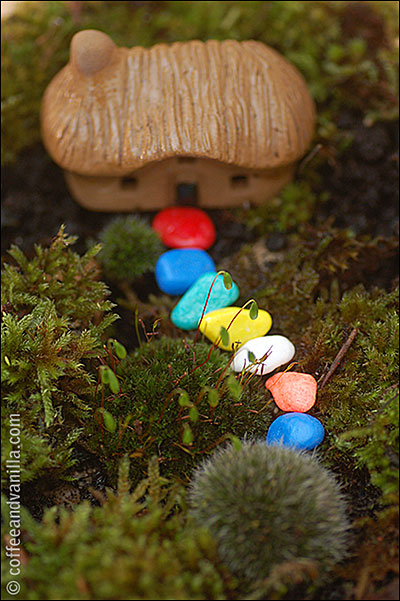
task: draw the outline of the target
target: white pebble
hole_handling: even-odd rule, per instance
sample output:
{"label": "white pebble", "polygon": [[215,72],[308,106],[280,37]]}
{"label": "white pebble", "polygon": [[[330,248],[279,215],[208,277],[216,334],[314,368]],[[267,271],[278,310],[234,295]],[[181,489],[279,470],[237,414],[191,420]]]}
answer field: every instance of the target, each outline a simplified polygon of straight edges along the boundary
{"label": "white pebble", "polygon": [[248,341],[235,353],[231,366],[234,371],[240,372],[244,369],[248,372],[256,373],[258,375],[264,375],[289,362],[293,357],[295,353],[295,347],[290,340],[283,336],[276,335],[264,336],[255,338]]}

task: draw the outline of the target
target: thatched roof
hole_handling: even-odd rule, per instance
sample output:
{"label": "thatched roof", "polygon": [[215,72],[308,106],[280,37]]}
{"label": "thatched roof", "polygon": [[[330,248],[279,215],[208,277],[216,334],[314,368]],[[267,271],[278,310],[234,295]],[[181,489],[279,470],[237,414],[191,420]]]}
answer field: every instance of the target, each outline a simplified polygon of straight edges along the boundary
{"label": "thatched roof", "polygon": [[[178,156],[204,157],[247,168],[262,169],[288,164],[300,158],[306,151],[313,135],[315,118],[314,105],[302,77],[297,70],[273,49],[254,41],[194,41],[169,45],[159,44],[147,49],[140,47],[118,49],[104,33],[90,31],[77,33],[71,45],[71,60],[56,76],[47,88],[42,104],[42,132],[44,143],[55,161],[63,168],[84,175],[124,175],[153,161]],[[97,39],[106,46],[96,54]]]}

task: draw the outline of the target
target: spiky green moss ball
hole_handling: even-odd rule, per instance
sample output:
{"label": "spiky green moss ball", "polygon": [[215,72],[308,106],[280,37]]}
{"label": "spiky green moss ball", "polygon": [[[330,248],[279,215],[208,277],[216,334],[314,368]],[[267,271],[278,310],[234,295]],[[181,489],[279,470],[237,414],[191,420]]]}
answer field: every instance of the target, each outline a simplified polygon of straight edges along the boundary
{"label": "spiky green moss ball", "polygon": [[98,257],[101,263],[105,277],[117,281],[127,280],[132,281],[149,271],[154,271],[156,262],[163,251],[163,246],[158,235],[146,221],[133,215],[115,218],[101,231],[99,238],[102,248]]}
{"label": "spiky green moss ball", "polygon": [[301,559],[316,560],[320,577],[344,557],[346,551],[348,523],[346,517],[344,500],[334,477],[311,456],[288,448],[266,445],[264,441],[252,442],[246,441],[238,451],[232,446],[216,451],[213,456],[195,471],[190,493],[190,500],[193,514],[197,522],[208,527],[218,542],[220,555],[223,561],[232,572],[248,581],[255,581],[267,578],[274,567],[285,562]]}

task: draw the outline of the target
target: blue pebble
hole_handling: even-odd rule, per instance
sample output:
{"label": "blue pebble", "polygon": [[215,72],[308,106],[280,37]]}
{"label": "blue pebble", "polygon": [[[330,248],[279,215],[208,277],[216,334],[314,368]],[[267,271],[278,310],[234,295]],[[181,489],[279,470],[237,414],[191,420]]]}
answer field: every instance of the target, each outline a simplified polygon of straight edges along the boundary
{"label": "blue pebble", "polygon": [[[217,272],[213,272],[204,274],[187,290],[171,313],[171,321],[178,327],[185,330],[197,329],[210,289]],[[205,314],[211,311],[219,309],[233,304],[239,296],[239,290],[235,282],[228,291],[224,285],[223,276],[219,275],[212,287],[211,293],[206,307]]]}
{"label": "blue pebble", "polygon": [[303,450],[312,450],[324,440],[324,427],[318,419],[305,413],[296,412],[292,412],[281,415],[273,422],[269,428],[266,439],[266,443],[270,445],[281,445]]}
{"label": "blue pebble", "polygon": [[171,295],[181,295],[203,274],[209,272],[215,272],[215,265],[209,254],[204,250],[192,248],[186,248],[184,249],[175,249],[164,252],[158,259],[155,270],[155,275],[158,286],[164,292]]}

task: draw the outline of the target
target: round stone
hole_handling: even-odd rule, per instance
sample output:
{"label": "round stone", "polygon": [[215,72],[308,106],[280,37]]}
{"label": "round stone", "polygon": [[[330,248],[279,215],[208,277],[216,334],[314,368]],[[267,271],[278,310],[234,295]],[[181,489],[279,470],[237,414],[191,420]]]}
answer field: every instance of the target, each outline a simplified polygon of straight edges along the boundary
{"label": "round stone", "polygon": [[197,328],[205,307],[205,313],[230,305],[239,297],[239,290],[237,286],[234,282],[230,290],[226,289],[224,284],[223,275],[221,274],[216,278],[218,272],[214,272],[204,274],[186,291],[172,311],[170,317],[172,322],[178,327],[185,330],[189,330]]}
{"label": "round stone", "polygon": [[254,373],[258,375],[264,375],[289,362],[293,357],[295,353],[295,348],[291,341],[284,336],[276,335],[270,336],[259,336],[247,341],[236,353],[231,364],[233,370],[239,372],[243,370]]}
{"label": "round stone", "polygon": [[[258,314],[256,319],[251,319],[249,310],[234,306],[223,308],[207,313],[203,318],[199,326],[200,331],[213,343],[225,350],[229,350],[236,349],[243,344],[259,335],[264,334],[271,328],[272,323],[272,319],[269,313],[265,310],[259,309]],[[221,327],[226,328],[229,339],[225,342],[221,337]]]}
{"label": "round stone", "polygon": [[203,210],[193,207],[177,206],[179,207],[169,207],[159,212],[154,219],[152,225],[153,229],[158,232],[164,245],[173,248],[191,248],[208,249],[215,242],[216,236],[215,226],[210,218]]}
{"label": "round stone", "polygon": [[276,404],[282,411],[299,412],[306,412],[315,404],[317,392],[317,382],[314,377],[310,374],[295,372],[278,372],[266,381],[265,386],[272,394]]}
{"label": "round stone", "polygon": [[298,412],[290,412],[282,415],[272,422],[267,434],[266,443],[272,445],[280,445],[294,448],[300,450],[312,450],[322,442],[324,438],[324,428],[318,419],[307,414]]}
{"label": "round stone", "polygon": [[182,295],[202,274],[210,272],[215,272],[215,265],[212,259],[208,253],[201,249],[174,249],[164,252],[158,259],[155,269],[155,278],[160,289],[167,294],[174,295]]}

